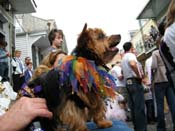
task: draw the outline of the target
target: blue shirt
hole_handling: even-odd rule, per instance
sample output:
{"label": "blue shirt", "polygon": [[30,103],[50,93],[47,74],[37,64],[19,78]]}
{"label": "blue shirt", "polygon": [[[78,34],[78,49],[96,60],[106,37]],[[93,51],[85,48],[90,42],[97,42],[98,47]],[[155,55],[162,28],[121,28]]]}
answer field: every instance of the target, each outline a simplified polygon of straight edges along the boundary
{"label": "blue shirt", "polygon": [[0,62],[2,63],[3,62],[7,63],[8,61],[8,57],[6,53],[8,53],[2,48],[0,48]]}

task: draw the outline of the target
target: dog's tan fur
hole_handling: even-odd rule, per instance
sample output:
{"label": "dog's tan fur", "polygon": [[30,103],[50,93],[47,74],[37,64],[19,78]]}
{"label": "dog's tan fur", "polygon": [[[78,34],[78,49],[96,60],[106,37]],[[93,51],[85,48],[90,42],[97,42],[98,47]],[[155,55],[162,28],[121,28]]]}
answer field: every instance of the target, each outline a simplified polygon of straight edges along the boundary
{"label": "dog's tan fur", "polygon": [[[77,94],[82,101],[87,105],[87,108],[83,110],[77,107],[74,102],[70,101],[67,101],[62,111],[63,114],[60,115],[60,119],[64,122],[62,123],[69,124],[71,131],[88,131],[88,130],[85,123],[88,117],[92,117],[90,118],[96,123],[99,128],[106,128],[112,126],[112,122],[105,119],[105,114],[106,108],[102,98],[93,92],[93,90],[87,93],[84,93],[84,92],[80,90]],[[84,48],[87,48],[93,51],[101,61],[100,61],[99,65],[103,63],[104,65],[103,60],[105,57],[105,52],[107,52],[112,44],[116,43],[120,41],[120,36],[118,35],[113,35],[109,37],[108,38],[102,30],[102,29],[97,28],[93,29],[91,28],[87,29],[87,25],[86,24],[81,34],[79,35],[78,42],[76,49],[81,52],[82,52]],[[86,112],[86,109],[88,109],[88,112]],[[87,55],[89,54],[84,54]]]}
{"label": "dog's tan fur", "polygon": [[[102,97],[98,95],[97,95],[94,90],[92,90],[86,93],[82,91],[80,87],[79,90],[77,94],[76,94],[80,100],[84,102],[84,107],[83,109],[77,106],[75,101],[69,100],[68,97],[69,96],[74,94],[67,94],[63,95],[63,97],[61,101],[61,104],[53,110],[54,114],[54,115],[58,116],[60,121],[64,124],[68,125],[70,131],[89,131],[86,126],[86,122],[89,118],[95,122],[99,128],[106,128],[112,126],[112,122],[105,119],[105,114],[106,108]],[[109,37],[108,38],[102,30],[102,29],[97,28],[93,29],[91,28],[87,29],[87,25],[85,25],[85,26],[79,37],[77,41],[76,52],[77,57],[82,56],[80,57],[84,57],[87,59],[94,60],[97,65],[100,66],[104,66],[105,62],[103,61],[105,58],[105,53],[109,51],[111,46],[115,46],[114,42],[115,43],[119,44],[120,40],[120,36],[118,35],[113,35]],[[35,73],[34,78],[38,77],[39,76],[39,72],[44,72],[40,70],[48,71],[49,70],[41,66],[35,71],[38,71],[38,72]],[[59,131],[63,129],[55,129],[55,131]],[[91,51],[90,55],[87,51]]]}

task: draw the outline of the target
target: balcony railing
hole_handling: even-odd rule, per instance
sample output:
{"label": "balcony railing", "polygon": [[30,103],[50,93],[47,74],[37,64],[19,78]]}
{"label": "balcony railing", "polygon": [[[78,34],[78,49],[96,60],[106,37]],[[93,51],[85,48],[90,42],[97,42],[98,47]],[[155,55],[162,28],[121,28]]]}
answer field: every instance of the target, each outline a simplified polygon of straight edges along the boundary
{"label": "balcony railing", "polygon": [[136,49],[138,57],[139,56],[145,53],[146,54],[153,51],[153,50],[157,48],[156,44],[156,40],[153,40],[150,36],[150,39],[146,39],[143,44],[143,42],[141,42],[141,41],[136,44]]}
{"label": "balcony railing", "polygon": [[156,48],[156,41],[151,38],[149,39],[144,41],[145,54],[147,52],[149,52]]}

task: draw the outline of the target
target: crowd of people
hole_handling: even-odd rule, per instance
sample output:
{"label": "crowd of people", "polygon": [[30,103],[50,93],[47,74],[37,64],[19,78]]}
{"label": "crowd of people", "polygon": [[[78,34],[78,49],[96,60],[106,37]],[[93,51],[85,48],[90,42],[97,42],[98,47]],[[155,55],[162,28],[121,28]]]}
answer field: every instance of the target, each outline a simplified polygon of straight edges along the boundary
{"label": "crowd of people", "polygon": [[[31,59],[29,56],[25,57],[25,58],[24,62],[21,57],[22,51],[18,50],[15,50],[14,55],[12,58],[10,54],[5,48],[7,44],[5,40],[5,36],[1,35],[0,36],[0,67],[1,65],[0,72],[0,76],[4,79],[1,81],[9,81],[9,68],[10,66],[8,62],[9,60],[12,68],[12,81],[13,89],[15,92],[19,92],[23,85],[25,83],[29,82],[33,76],[36,77],[41,74],[40,70],[39,69],[43,68],[47,71],[54,68],[60,64],[60,60],[65,56],[68,54],[61,50],[61,46],[63,41],[63,34],[62,30],[54,29],[49,32],[48,38],[50,41],[50,47],[46,50],[48,50],[47,54],[42,61],[40,66],[39,66],[34,73],[33,68],[33,64]],[[39,117],[45,117],[50,118],[52,117],[52,113],[47,109],[47,107],[45,99],[39,98],[32,98],[22,97],[13,104],[10,108],[8,112],[1,116],[0,117],[0,129],[1,131],[5,131],[9,130],[18,131],[22,129],[28,125],[34,118]],[[15,126],[9,126],[9,124],[13,125]]]}
{"label": "crowd of people", "polygon": [[[164,98],[166,97],[171,114],[174,127],[172,131],[175,131],[175,88],[173,75],[175,68],[174,69],[175,57],[175,17],[174,19],[175,11],[175,0],[172,0],[167,13],[166,18],[166,22],[164,28],[165,32],[161,30],[159,30],[161,35],[161,40],[157,42],[158,46],[157,50],[153,51],[151,57],[147,59],[144,66],[144,71],[141,64],[138,60],[133,45],[133,43],[129,42],[124,43],[123,47],[124,51],[124,55],[121,61],[117,61],[110,71],[110,72],[116,79],[117,91],[124,96],[125,109],[126,111],[131,110],[131,119],[133,123],[135,131],[147,131],[147,123],[157,123],[157,131],[166,131],[165,119],[164,110]],[[44,117],[51,118],[52,114],[47,108],[45,99],[39,98],[32,98],[22,97],[13,104],[9,111],[0,117],[0,130],[4,131],[9,130],[17,131],[22,129],[30,123],[34,118],[39,117]],[[21,58],[21,50],[15,50],[13,58],[7,50],[6,51],[7,43],[5,40],[5,36],[0,33],[0,76],[4,79],[1,81],[9,81],[9,59],[12,69],[12,83],[14,91],[17,92],[20,90],[23,84],[28,82],[32,78],[33,72],[33,64],[30,57],[27,55],[24,61]],[[64,36],[62,30],[54,29],[49,33],[48,37],[51,45],[50,46],[47,53],[48,54],[42,61],[41,65],[48,67],[49,70],[54,68],[58,66],[62,58],[67,55],[61,48],[63,41]],[[169,70],[169,66],[166,61],[167,57],[166,52],[161,46],[166,46],[170,55],[172,59],[170,65],[173,70]],[[151,34],[154,40],[155,38],[155,34]]]}
{"label": "crowd of people", "polygon": [[[174,17],[175,13],[175,1],[173,0],[170,5],[166,16],[166,20],[159,24],[159,35],[159,40],[155,40],[157,45],[157,49],[151,53],[151,55],[145,62],[145,64],[143,64],[145,71],[139,66],[140,64],[136,58],[135,51],[131,42],[126,42],[123,46],[124,51],[124,55],[121,62],[120,71],[118,66],[119,65],[115,65],[112,69],[114,77],[119,81],[121,81],[121,73],[123,76],[123,80],[125,81],[125,85],[122,90],[127,90],[128,100],[128,104],[131,111],[132,120],[134,127],[135,131],[147,131],[147,123],[157,123],[157,131],[166,131],[165,117],[164,112],[166,100],[168,105],[169,111],[171,112],[173,127],[173,131],[175,131],[175,100],[174,102],[175,96],[175,79],[174,75],[175,65],[175,58],[174,54],[175,42],[175,30],[174,26],[175,21]],[[121,88],[119,83],[119,89]],[[121,93],[125,95],[122,91]]]}

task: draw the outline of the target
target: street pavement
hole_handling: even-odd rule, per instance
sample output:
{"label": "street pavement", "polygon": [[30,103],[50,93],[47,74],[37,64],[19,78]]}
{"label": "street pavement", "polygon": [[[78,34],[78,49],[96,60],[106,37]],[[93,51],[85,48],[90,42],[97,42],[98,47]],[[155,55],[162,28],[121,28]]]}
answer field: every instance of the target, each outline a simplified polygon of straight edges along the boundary
{"label": "street pavement", "polygon": [[[165,114],[166,124],[167,131],[173,131],[173,124],[171,119],[171,115],[170,112]],[[147,131],[156,131],[156,123],[154,124],[148,124],[147,127]],[[133,129],[133,125],[132,122],[127,122],[128,126]]]}

